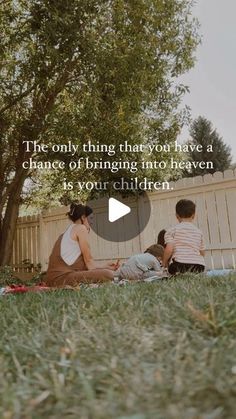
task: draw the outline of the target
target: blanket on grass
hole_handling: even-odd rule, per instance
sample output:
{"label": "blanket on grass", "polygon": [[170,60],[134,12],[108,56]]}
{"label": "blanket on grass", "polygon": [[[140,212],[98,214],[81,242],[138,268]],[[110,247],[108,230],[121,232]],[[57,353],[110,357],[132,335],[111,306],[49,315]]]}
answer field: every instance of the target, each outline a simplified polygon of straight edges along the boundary
{"label": "blanket on grass", "polygon": [[[59,287],[49,287],[42,283],[41,284],[28,286],[24,284],[11,285],[3,287],[0,287],[0,296],[3,295],[25,293],[29,292],[34,293],[52,291],[63,289],[78,291],[78,290],[86,288],[98,288],[102,286],[107,285],[108,283],[89,283],[85,284],[85,283],[81,284],[76,287],[69,286]],[[168,275],[164,275],[161,277],[153,277],[142,280],[137,281],[124,279],[119,280],[116,278],[109,283],[117,286],[123,286],[127,284],[141,282],[147,283],[148,282],[159,282],[165,279],[172,278]],[[236,270],[230,269],[223,269],[219,270],[210,270],[202,274],[208,277],[227,276],[231,274],[236,274]],[[195,275],[194,273],[190,275]]]}
{"label": "blanket on grass", "polygon": [[15,284],[3,287],[0,287],[0,296],[3,295],[14,294],[25,293],[29,292],[34,293],[52,291],[60,289],[64,289],[79,290],[79,285],[78,287],[74,287],[66,286],[62,288],[49,287],[44,284],[34,285],[29,286],[22,284],[13,285]]}
{"label": "blanket on grass", "polygon": [[81,289],[94,288],[98,288],[105,285],[111,284],[119,286],[121,286],[125,285],[129,283],[144,282],[150,282],[149,278],[148,281],[131,281],[124,279],[118,281],[116,280],[112,281],[109,283],[85,283],[78,285],[75,287],[70,286],[58,287],[49,287],[45,285],[47,284],[32,285],[18,284],[16,285],[14,284],[2,287],[0,287],[0,296],[4,295],[15,294],[20,294],[29,292],[31,293],[46,292],[58,290],[63,290],[67,289],[77,291]]}

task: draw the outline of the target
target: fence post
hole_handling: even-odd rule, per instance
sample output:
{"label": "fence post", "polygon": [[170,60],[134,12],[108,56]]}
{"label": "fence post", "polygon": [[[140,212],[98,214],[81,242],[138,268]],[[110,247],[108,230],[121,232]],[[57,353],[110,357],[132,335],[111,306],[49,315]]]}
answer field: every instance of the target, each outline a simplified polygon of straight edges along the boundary
{"label": "fence post", "polygon": [[[137,201],[137,206],[138,220],[139,226],[142,225],[141,222],[145,215],[145,206],[144,197],[141,195],[139,195]],[[143,230],[139,235],[139,240],[140,252],[143,252],[145,247],[145,234]]]}
{"label": "fence post", "polygon": [[44,220],[43,213],[40,213],[39,220],[39,260],[41,264],[41,268],[43,272],[44,271],[47,269],[46,256],[47,246],[45,246],[46,234],[45,224]]}

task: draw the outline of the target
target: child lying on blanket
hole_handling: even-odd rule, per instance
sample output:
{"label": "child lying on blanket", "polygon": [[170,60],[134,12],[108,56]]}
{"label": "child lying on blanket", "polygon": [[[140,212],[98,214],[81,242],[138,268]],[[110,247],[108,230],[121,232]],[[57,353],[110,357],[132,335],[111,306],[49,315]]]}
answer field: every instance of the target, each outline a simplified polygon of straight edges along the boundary
{"label": "child lying on blanket", "polygon": [[116,271],[115,275],[118,279],[137,280],[144,280],[148,278],[155,277],[163,277],[162,260],[164,252],[164,248],[160,245],[156,244],[151,246],[143,253],[132,256]]}

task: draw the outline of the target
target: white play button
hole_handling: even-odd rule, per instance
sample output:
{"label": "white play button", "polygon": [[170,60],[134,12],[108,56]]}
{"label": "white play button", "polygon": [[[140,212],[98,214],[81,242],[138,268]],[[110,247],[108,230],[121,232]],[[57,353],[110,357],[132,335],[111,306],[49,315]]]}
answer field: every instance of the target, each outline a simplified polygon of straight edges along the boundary
{"label": "white play button", "polygon": [[[136,196],[132,196],[132,198],[124,198],[120,195],[114,195],[114,197],[104,196],[95,200],[87,202],[87,205],[93,209],[94,215],[94,221],[91,225],[91,228],[96,235],[106,241],[109,241],[115,243],[123,243],[127,241],[132,240],[140,235],[147,225],[150,219],[151,211],[151,207],[149,198],[147,194],[143,193],[140,197]],[[139,200],[142,199],[142,213],[140,217],[139,209]]]}
{"label": "white play button", "polygon": [[110,222],[114,222],[119,219],[123,217],[131,212],[131,208],[116,199],[112,198],[109,198],[109,205],[108,218]]}

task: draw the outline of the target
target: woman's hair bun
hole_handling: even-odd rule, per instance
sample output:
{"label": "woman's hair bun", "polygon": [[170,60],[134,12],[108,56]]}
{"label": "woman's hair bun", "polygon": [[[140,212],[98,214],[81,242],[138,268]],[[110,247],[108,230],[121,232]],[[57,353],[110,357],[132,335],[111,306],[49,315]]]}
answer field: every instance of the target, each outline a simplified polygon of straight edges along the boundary
{"label": "woman's hair bun", "polygon": [[75,222],[83,216],[88,217],[93,211],[90,207],[82,204],[81,203],[77,204],[73,202],[72,202],[70,206],[70,210],[67,214],[71,221]]}

